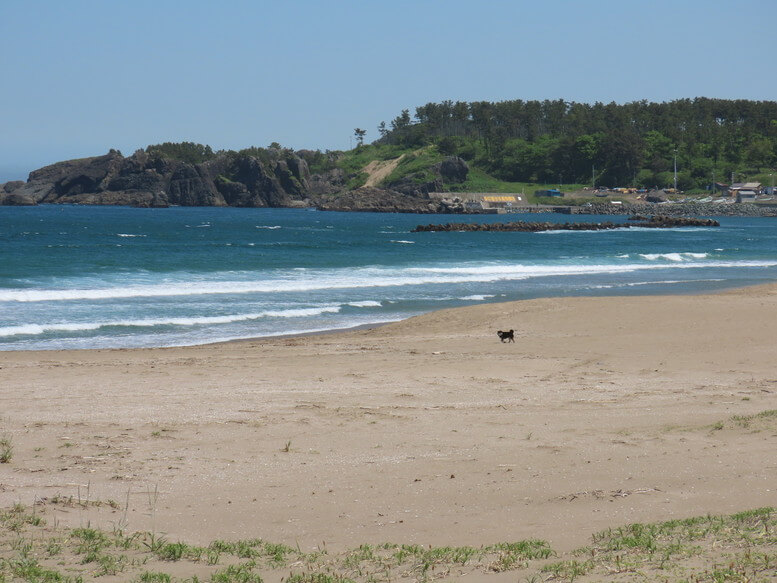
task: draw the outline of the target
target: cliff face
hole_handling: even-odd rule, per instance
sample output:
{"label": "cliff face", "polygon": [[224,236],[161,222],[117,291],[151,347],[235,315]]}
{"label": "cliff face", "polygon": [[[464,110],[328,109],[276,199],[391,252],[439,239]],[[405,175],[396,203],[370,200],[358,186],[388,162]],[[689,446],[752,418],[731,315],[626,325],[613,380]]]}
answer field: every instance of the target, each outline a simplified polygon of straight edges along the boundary
{"label": "cliff face", "polygon": [[199,206],[282,207],[307,204],[311,193],[311,177],[305,160],[293,154],[262,161],[252,156],[241,156],[230,153],[217,156],[213,159],[199,164],[192,164],[153,155],[140,150],[126,158],[119,151],[111,150],[107,155],[61,162],[33,171],[26,183],[18,181],[5,184],[0,193],[0,204],[68,203],[83,204],[125,205],[147,207],[160,207],[172,205]]}

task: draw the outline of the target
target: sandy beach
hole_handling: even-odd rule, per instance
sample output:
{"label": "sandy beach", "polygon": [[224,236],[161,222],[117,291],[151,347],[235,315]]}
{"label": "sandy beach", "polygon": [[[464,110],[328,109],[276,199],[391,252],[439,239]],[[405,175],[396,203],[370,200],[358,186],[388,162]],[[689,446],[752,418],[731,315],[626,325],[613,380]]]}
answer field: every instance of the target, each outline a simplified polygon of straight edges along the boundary
{"label": "sandy beach", "polygon": [[[189,348],[0,353],[0,433],[13,438],[13,459],[0,467],[0,507],[45,501],[59,524],[153,530],[173,539],[205,544],[212,540],[257,537],[302,548],[346,548],[389,541],[425,545],[479,545],[541,537],[561,552],[586,544],[593,532],[615,525],[738,511],[777,504],[777,433],[774,422],[736,425],[730,419],[777,409],[777,286],[762,286],[705,296],[678,296],[546,299],[483,305],[437,312],[372,329],[311,336],[246,341]],[[501,343],[496,330],[515,329],[515,343]],[[92,505],[56,504],[67,498],[99,502]]]}

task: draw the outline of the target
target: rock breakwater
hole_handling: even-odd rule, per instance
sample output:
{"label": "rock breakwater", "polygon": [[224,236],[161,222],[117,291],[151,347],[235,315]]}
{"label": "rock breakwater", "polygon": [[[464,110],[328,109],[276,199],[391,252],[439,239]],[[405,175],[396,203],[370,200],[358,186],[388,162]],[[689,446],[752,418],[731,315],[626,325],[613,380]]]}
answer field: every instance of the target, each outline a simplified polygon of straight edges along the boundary
{"label": "rock breakwater", "polygon": [[625,215],[639,214],[644,215],[654,215],[659,213],[663,216],[694,216],[698,217],[731,216],[762,216],[773,217],[777,216],[777,206],[770,206],[762,204],[740,203],[714,203],[684,202],[659,204],[651,203],[638,203],[615,205],[608,203],[595,203],[584,206],[575,206],[569,207],[571,214]]}
{"label": "rock breakwater", "polygon": [[454,223],[419,225],[410,232],[473,232],[478,231],[501,232],[538,232],[556,230],[583,231],[625,229],[637,227],[646,228],[703,227],[716,227],[720,225],[718,221],[711,219],[701,219],[685,217],[654,216],[647,220],[641,220],[628,223],[614,223],[609,221],[593,223],[577,223],[529,222],[522,221],[502,223]]}

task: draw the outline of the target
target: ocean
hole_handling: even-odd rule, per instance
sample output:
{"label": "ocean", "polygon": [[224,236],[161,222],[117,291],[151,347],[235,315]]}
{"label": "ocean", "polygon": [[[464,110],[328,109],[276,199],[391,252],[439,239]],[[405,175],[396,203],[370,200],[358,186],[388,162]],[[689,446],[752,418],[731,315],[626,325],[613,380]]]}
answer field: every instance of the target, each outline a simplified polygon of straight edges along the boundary
{"label": "ocean", "polygon": [[717,217],[721,227],[527,233],[411,233],[412,227],[427,222],[572,221],[626,221],[625,217],[547,214],[462,216],[321,212],[303,209],[190,208],[144,209],[114,207],[44,205],[36,207],[0,207],[0,350],[36,350],[147,347],[193,345],[244,338],[306,333],[394,321],[441,308],[542,297],[681,293],[690,294],[777,281],[777,220],[768,218]]}

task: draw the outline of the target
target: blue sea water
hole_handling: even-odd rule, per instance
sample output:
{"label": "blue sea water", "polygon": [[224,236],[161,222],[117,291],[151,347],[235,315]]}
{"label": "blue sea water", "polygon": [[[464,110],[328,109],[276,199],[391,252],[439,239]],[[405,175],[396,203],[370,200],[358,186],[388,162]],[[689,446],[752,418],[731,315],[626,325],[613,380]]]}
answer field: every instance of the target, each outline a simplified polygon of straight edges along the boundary
{"label": "blue sea water", "polygon": [[461,216],[321,212],[297,209],[173,208],[163,209],[47,205],[36,207],[0,207],[0,350],[63,349],[192,345],[233,339],[319,331],[392,321],[445,307],[552,296],[693,293],[777,281],[777,219],[720,217],[721,227],[530,233],[410,233],[418,223],[455,221],[494,222],[509,220],[591,221],[610,220],[625,222],[625,218],[557,215]]}

